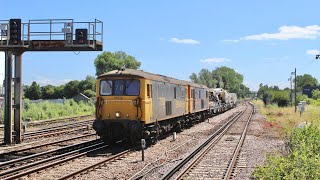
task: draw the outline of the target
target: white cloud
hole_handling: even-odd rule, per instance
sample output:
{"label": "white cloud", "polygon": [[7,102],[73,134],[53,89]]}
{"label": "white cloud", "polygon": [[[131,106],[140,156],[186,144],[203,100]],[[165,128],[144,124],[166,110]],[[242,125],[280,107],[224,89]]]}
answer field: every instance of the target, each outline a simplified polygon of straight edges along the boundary
{"label": "white cloud", "polygon": [[56,86],[61,85],[68,83],[68,82],[74,80],[72,79],[59,79],[61,80],[57,79],[51,78],[39,75],[35,75],[33,79],[35,80],[32,80],[36,82],[40,85],[43,86],[48,85],[52,85]]}
{"label": "white cloud", "polygon": [[236,43],[240,41],[241,40],[229,39],[224,39],[226,40],[222,40],[222,42],[231,43]]}
{"label": "white cloud", "polygon": [[276,33],[266,33],[255,35],[251,35],[243,37],[239,40],[280,40],[299,39],[315,39],[319,37],[320,37],[320,26],[316,25],[312,25],[310,26],[301,27],[297,26],[281,26]]}
{"label": "white cloud", "polygon": [[319,55],[320,54],[320,50],[313,49],[311,50],[307,50],[306,53],[310,55]]}
{"label": "white cloud", "polygon": [[185,39],[171,38],[170,41],[174,43],[187,44],[192,44],[193,45],[200,44],[200,42],[196,40],[190,39]]}
{"label": "white cloud", "polygon": [[208,59],[200,60],[200,62],[205,63],[209,63],[207,64],[212,63],[219,63],[231,61],[229,59],[225,58],[206,58]]}
{"label": "white cloud", "polygon": [[4,52],[0,52],[0,85],[1,87],[4,79],[5,71],[5,54]]}

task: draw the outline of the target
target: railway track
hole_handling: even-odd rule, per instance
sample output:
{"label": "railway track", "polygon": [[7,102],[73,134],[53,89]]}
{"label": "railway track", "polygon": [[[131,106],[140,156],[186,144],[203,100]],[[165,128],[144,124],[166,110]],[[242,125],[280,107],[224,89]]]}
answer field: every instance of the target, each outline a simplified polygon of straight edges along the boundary
{"label": "railway track", "polygon": [[26,154],[31,154],[32,152],[30,151],[34,151],[42,148],[46,148],[49,146],[53,146],[62,145],[65,143],[66,143],[70,142],[87,138],[94,136],[96,136],[96,134],[94,133],[88,133],[90,134],[86,134],[75,137],[62,140],[51,142],[43,144],[37,145],[30,147],[20,149],[6,152],[0,154],[0,157],[4,159],[6,157],[7,160],[9,156],[10,160],[13,157],[17,157],[23,156]]}
{"label": "railway track", "polygon": [[[161,178],[164,179],[169,179],[174,177],[176,179],[230,179],[234,174],[234,170],[237,163],[237,159],[246,135],[247,128],[251,119],[254,110],[252,105],[247,105],[246,110],[238,114],[238,115],[231,119],[217,131],[208,138],[204,143],[199,146],[190,154],[176,165]],[[227,133],[232,134],[230,131],[232,125],[233,127],[236,123],[244,128],[240,137],[234,136],[227,136]],[[246,121],[240,121],[238,119],[246,117]]]}
{"label": "railway track", "polygon": [[[78,116],[68,117],[53,119],[47,120],[43,120],[39,121],[31,122],[26,123],[26,124],[29,128],[30,126],[35,127],[45,125],[47,124],[58,123],[69,121],[76,121],[82,119],[86,119],[92,117],[92,115],[81,115],[83,116]],[[0,125],[0,130],[3,130],[4,126],[2,125]]]}
{"label": "railway track", "polygon": [[78,176],[94,170],[103,166],[106,166],[114,161],[122,158],[126,156],[136,148],[132,148],[127,150],[126,150],[116,154],[104,160],[98,162],[89,166],[85,167],[81,169],[66,175],[60,178],[59,179],[59,180],[63,180],[67,179],[76,178]]}
{"label": "railway track", "polygon": [[23,140],[35,139],[40,138],[46,137],[55,136],[63,134],[69,134],[75,132],[86,130],[90,130],[91,128],[91,126],[94,120],[85,120],[87,121],[83,121],[74,123],[70,123],[53,127],[43,129],[31,132],[25,132],[23,135]]}
{"label": "railway track", "polygon": [[66,162],[84,156],[88,155],[88,154],[102,149],[108,147],[102,140],[98,139],[98,140],[87,141],[87,142],[71,145],[61,148],[47,151],[35,154],[12,160],[4,162],[0,164],[0,179],[14,179],[29,175],[40,171]]}

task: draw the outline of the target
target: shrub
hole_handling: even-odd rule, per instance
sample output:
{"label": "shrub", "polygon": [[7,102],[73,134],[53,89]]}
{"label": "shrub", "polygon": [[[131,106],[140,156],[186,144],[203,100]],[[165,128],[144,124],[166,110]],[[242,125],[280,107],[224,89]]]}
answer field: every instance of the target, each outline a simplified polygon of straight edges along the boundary
{"label": "shrub", "polygon": [[68,116],[75,116],[82,115],[93,114],[95,110],[95,108],[94,104],[90,103],[85,103],[81,101],[78,103],[71,99],[72,100],[64,100],[64,103],[52,103],[48,101],[41,102],[35,103],[30,103],[30,101],[25,101],[24,104],[25,107],[23,111],[23,115],[22,119],[24,120],[27,118],[31,118],[34,120],[38,120],[56,118]]}
{"label": "shrub", "polygon": [[272,102],[275,103],[277,103],[279,107],[283,107],[288,105],[289,95],[287,91],[274,91],[273,94]]}
{"label": "shrub", "polygon": [[320,90],[316,89],[312,91],[312,98],[316,100],[318,100],[320,97]]}
{"label": "shrub", "polygon": [[286,144],[288,148],[288,156],[282,156],[278,155],[271,157],[273,156],[268,156],[266,165],[257,167],[253,173],[253,176],[258,179],[320,179],[320,129],[318,124],[311,123],[310,125],[306,125],[300,128],[295,128],[289,132],[286,140]]}

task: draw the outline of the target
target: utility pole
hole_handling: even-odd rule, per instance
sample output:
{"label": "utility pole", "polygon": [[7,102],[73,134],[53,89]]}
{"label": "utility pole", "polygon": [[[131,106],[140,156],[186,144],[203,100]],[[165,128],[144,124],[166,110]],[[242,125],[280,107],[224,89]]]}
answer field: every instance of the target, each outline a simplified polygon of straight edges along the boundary
{"label": "utility pole", "polygon": [[290,98],[291,108],[292,106],[292,101],[293,103],[292,98],[292,93],[293,95],[292,91],[293,93],[292,86],[292,74],[288,80],[289,82],[290,80]]}
{"label": "utility pole", "polygon": [[295,69],[295,73],[294,71],[295,77],[295,84],[294,82],[295,88],[295,112],[297,112],[297,82],[296,78],[297,74],[296,71],[296,67]]}

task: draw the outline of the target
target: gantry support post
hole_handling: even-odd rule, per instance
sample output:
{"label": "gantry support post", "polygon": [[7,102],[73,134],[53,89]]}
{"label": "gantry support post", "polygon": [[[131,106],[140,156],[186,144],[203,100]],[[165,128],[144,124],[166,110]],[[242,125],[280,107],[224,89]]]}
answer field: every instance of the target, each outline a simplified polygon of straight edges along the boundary
{"label": "gantry support post", "polygon": [[13,104],[14,112],[14,130],[15,134],[14,139],[15,143],[21,143],[21,125],[22,105],[22,53],[16,53],[15,56],[15,63],[14,76],[15,74],[13,81],[14,79],[14,106]]}
{"label": "gantry support post", "polygon": [[5,105],[4,124],[4,143],[7,144],[12,144],[12,52],[8,51],[6,51],[5,54]]}

